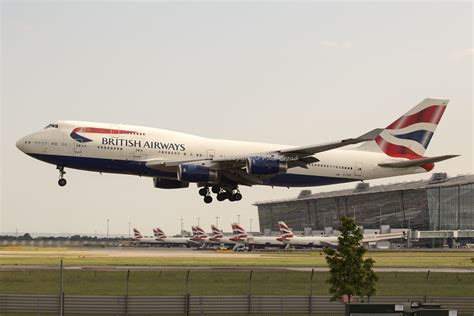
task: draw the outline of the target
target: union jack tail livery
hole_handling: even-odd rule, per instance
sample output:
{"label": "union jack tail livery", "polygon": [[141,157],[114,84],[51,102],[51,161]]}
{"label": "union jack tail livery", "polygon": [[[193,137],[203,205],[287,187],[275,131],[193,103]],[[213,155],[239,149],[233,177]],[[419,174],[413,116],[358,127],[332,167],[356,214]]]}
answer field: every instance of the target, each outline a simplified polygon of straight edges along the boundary
{"label": "union jack tail livery", "polygon": [[391,168],[398,169],[420,167],[427,171],[431,171],[434,167],[434,163],[453,158],[459,155],[447,155],[431,157],[427,157],[423,156],[446,109],[449,100],[427,98],[382,130],[380,134],[372,141],[367,142],[358,147],[359,150],[381,152],[393,158],[397,158],[408,159],[408,161],[379,162],[378,166],[384,168]]}
{"label": "union jack tail livery", "polygon": [[427,98],[388,126],[382,131],[380,135],[375,138],[375,141],[383,152],[392,157],[419,158],[423,156],[440,121],[446,109],[449,100],[432,99]]}
{"label": "union jack tail livery", "polygon": [[293,232],[292,232],[286,224],[285,222],[281,221],[278,222],[279,226],[281,235],[278,239],[279,241],[286,240],[293,238],[294,236]]}
{"label": "union jack tail livery", "polygon": [[212,229],[213,236],[223,236],[223,234],[221,230],[219,230],[217,226],[213,225],[211,225],[211,229]]}
{"label": "union jack tail livery", "polygon": [[158,239],[163,239],[167,237],[163,230],[161,228],[157,227],[153,229],[154,235],[155,238]]}
{"label": "union jack tail livery", "polygon": [[134,239],[142,239],[143,237],[143,235],[135,228],[133,228],[134,235]]}
{"label": "union jack tail livery", "polygon": [[239,224],[235,223],[233,223],[232,226],[233,235],[230,239],[234,241],[240,241],[245,240],[248,236],[245,230]]}

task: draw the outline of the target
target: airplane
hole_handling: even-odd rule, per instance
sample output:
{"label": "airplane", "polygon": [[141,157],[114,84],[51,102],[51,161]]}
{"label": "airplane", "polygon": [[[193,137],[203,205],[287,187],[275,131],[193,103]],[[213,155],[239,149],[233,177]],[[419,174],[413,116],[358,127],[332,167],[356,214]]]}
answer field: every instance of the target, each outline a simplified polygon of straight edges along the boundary
{"label": "airplane", "polygon": [[186,246],[191,244],[190,238],[188,237],[168,237],[161,228],[157,227],[153,229],[155,239],[159,242],[164,244],[171,245],[184,245]]}
{"label": "airplane", "polygon": [[[285,244],[291,246],[316,247],[327,247],[325,246],[333,247],[337,246],[339,236],[296,236],[283,221],[278,221],[279,226],[281,235],[278,239]],[[405,238],[406,236],[404,232],[393,232],[395,233],[377,234],[363,234],[362,243],[366,244],[367,243],[395,239]]]}
{"label": "airplane", "polygon": [[[152,177],[155,188],[168,189],[188,188],[190,183],[196,183],[205,203],[212,203],[211,192],[217,194],[217,201],[238,201],[243,199],[238,187],[259,185],[287,187],[305,187],[326,185],[420,173],[431,171],[436,163],[459,155],[446,155],[431,157],[423,156],[446,108],[449,100],[427,98],[389,125],[384,129],[375,129],[361,136],[317,145],[295,146],[213,139],[160,129],[127,125],[72,121],[59,121],[49,124],[41,130],[20,139],[16,144],[19,150],[36,159],[55,165],[59,172],[58,185],[66,186],[65,169],[71,168],[103,173],[113,173]],[[348,149],[343,147],[357,143],[358,147]]]}
{"label": "airplane", "polygon": [[155,238],[145,237],[141,234],[139,230],[135,228],[133,228],[134,236],[133,240],[135,243],[144,244],[155,244],[159,243]]}
{"label": "airplane", "polygon": [[232,226],[233,231],[233,235],[230,240],[238,243],[242,243],[250,248],[254,248],[277,247],[284,247],[285,245],[278,237],[266,236],[254,236],[246,232],[243,227],[236,223],[233,223]]}

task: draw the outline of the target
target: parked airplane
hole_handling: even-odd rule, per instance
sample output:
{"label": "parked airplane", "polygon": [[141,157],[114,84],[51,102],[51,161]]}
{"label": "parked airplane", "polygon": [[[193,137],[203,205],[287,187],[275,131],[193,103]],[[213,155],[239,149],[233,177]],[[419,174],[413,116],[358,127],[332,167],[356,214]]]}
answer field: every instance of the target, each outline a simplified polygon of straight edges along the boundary
{"label": "parked airplane", "polygon": [[[296,236],[282,220],[277,223],[279,224],[281,236],[277,239],[285,244],[293,246],[314,247],[320,247],[329,246],[333,247],[338,245],[338,236]],[[364,234],[363,237],[362,242],[365,243],[381,241],[385,240],[398,239],[406,237],[404,232],[393,232],[395,233],[377,234]]]}
{"label": "parked airplane", "polygon": [[[361,136],[318,145],[294,146],[211,139],[159,129],[125,125],[72,121],[60,121],[49,124],[43,129],[19,140],[16,145],[23,152],[37,159],[55,165],[59,171],[59,186],[66,186],[65,168],[71,168],[99,172],[126,174],[153,177],[155,187],[166,189],[186,188],[191,183],[196,183],[200,188],[199,193],[207,204],[212,202],[211,191],[217,194],[217,200],[239,201],[242,197],[239,191],[239,185],[261,185],[291,187],[317,186],[426,172],[433,169],[434,163],[455,157],[456,155],[425,157],[424,153],[447,106],[448,100],[426,99],[384,129],[375,129]],[[334,150],[350,145],[364,143],[349,150]]]}
{"label": "parked airplane", "polygon": [[134,240],[135,243],[146,244],[157,244],[158,242],[155,238],[145,237],[135,228],[133,228],[134,236],[133,240]]}
{"label": "parked airplane", "polygon": [[161,228],[158,227],[153,229],[155,239],[159,242],[164,244],[175,245],[187,245],[191,244],[190,238],[188,237],[168,237]]}
{"label": "parked airplane", "polygon": [[233,235],[230,240],[240,243],[244,244],[250,248],[273,247],[282,247],[285,245],[278,237],[266,236],[254,236],[250,234],[247,234],[245,230],[237,223],[233,223],[232,226],[233,231]]}

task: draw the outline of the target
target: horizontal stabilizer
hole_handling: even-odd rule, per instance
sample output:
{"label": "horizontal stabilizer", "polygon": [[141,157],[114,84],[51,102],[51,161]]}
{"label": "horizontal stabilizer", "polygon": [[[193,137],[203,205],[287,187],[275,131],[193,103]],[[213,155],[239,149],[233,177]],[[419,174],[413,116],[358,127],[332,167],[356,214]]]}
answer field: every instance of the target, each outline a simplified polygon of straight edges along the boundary
{"label": "horizontal stabilizer", "polygon": [[384,163],[377,164],[381,167],[400,168],[404,168],[420,166],[429,163],[433,163],[442,161],[460,156],[458,155],[444,155],[442,156],[430,157],[411,160],[400,161],[396,162]]}

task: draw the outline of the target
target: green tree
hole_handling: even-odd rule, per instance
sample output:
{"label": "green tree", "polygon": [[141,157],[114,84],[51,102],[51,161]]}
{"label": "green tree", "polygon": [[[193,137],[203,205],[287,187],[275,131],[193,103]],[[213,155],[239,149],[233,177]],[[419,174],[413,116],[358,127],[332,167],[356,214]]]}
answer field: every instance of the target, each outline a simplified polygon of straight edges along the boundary
{"label": "green tree", "polygon": [[326,260],[330,269],[330,278],[326,281],[331,285],[329,290],[332,295],[331,301],[339,300],[345,295],[348,295],[349,302],[353,296],[358,296],[362,298],[372,296],[376,293],[375,284],[377,277],[373,271],[373,265],[375,261],[372,258],[362,259],[367,250],[362,243],[363,235],[353,219],[348,217],[342,217],[339,229],[341,233],[338,239],[338,245],[336,249],[330,248],[325,248]]}

